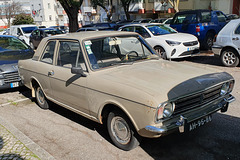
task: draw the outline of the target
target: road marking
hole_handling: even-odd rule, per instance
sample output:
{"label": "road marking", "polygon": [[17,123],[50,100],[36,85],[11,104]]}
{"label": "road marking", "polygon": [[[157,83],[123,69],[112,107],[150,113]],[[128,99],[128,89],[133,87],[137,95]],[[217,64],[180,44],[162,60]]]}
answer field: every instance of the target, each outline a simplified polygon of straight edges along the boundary
{"label": "road marking", "polygon": [[2,107],[15,103],[22,102],[30,99],[31,101],[31,98],[26,98],[22,99],[10,102],[9,103],[1,104],[0,105]]}

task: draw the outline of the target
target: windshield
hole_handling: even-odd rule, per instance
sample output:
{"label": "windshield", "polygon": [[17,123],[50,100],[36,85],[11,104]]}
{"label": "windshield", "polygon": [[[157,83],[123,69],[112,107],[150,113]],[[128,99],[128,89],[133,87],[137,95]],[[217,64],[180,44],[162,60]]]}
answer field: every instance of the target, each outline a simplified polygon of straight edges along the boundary
{"label": "windshield", "polygon": [[153,35],[157,36],[158,35],[162,35],[174,33],[177,33],[175,30],[167,26],[163,25],[148,25],[150,26],[146,26],[151,32]]}
{"label": "windshield", "polygon": [[136,36],[137,37],[133,36],[129,37],[106,37],[99,39],[93,39],[85,41],[84,43],[92,69],[98,69],[107,67],[115,65],[129,64],[133,64],[132,63],[140,60],[154,58],[158,58],[158,56],[151,55],[153,54],[152,50],[146,46],[146,43],[140,37]]}
{"label": "windshield", "polygon": [[59,34],[63,34],[64,33],[60,30],[45,30],[45,33],[53,35]]}
{"label": "windshield", "polygon": [[22,31],[26,34],[26,33],[30,33],[34,30],[38,28],[36,27],[22,27]]}
{"label": "windshield", "polygon": [[0,37],[0,60],[15,60],[31,58],[33,55],[33,50],[31,50],[29,46],[28,46],[20,40],[16,38],[12,37]]}

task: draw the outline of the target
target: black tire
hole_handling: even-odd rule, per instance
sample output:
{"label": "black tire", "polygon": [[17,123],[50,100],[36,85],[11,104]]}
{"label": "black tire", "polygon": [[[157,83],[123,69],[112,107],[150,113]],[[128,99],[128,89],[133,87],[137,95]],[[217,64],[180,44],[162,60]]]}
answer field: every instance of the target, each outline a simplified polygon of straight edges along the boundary
{"label": "black tire", "polygon": [[212,48],[214,38],[214,34],[212,32],[208,32],[205,37],[203,44],[203,49],[211,50]]}
{"label": "black tire", "polygon": [[163,47],[159,46],[155,46],[157,47],[154,47],[154,50],[157,52],[158,56],[162,57],[161,58],[166,60],[167,58],[166,52]]}
{"label": "black tire", "polygon": [[49,109],[49,106],[48,101],[45,96],[43,91],[42,90],[40,86],[37,86],[35,89],[35,93],[37,104],[38,104],[40,108],[45,109]]}
{"label": "black tire", "polygon": [[32,49],[34,50],[35,48],[33,43],[31,41],[29,44]]}
{"label": "black tire", "polygon": [[233,49],[230,48],[228,49],[223,50],[222,54],[221,55],[221,60],[223,64],[224,65],[228,67],[234,67],[238,66],[239,62],[239,56],[237,51]]}
{"label": "black tire", "polygon": [[[128,151],[135,148],[135,147],[139,146],[140,142],[140,138],[137,133],[136,134],[133,130],[133,127],[128,119],[123,113],[114,111],[112,112],[110,112],[107,119],[107,129],[110,137],[113,143],[119,148],[123,150]],[[120,127],[122,128],[119,128]]]}

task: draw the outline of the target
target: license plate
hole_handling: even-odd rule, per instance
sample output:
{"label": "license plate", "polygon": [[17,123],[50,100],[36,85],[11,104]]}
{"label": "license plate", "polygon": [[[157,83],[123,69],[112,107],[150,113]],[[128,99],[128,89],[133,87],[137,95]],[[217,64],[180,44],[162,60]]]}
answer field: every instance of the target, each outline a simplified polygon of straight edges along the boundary
{"label": "license plate", "polygon": [[211,121],[212,121],[212,117],[213,116],[209,115],[204,117],[189,123],[189,131],[191,131],[201,126],[202,126],[207,123]]}
{"label": "license plate", "polygon": [[188,51],[199,49],[198,47],[190,47],[189,46]]}
{"label": "license plate", "polygon": [[10,84],[11,88],[14,88],[19,86],[19,82],[15,82]]}

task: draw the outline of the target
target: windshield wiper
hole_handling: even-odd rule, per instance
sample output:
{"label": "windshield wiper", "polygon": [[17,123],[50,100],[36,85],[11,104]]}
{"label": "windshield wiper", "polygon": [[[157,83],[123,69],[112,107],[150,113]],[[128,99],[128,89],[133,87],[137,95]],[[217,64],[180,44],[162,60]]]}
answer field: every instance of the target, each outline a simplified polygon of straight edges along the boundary
{"label": "windshield wiper", "polygon": [[134,63],[132,62],[121,62],[119,63],[112,63],[111,66],[118,65],[132,65]]}

